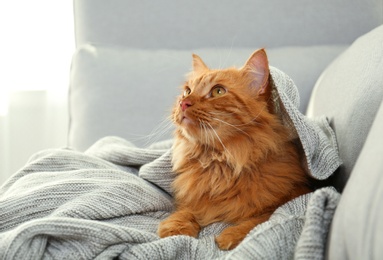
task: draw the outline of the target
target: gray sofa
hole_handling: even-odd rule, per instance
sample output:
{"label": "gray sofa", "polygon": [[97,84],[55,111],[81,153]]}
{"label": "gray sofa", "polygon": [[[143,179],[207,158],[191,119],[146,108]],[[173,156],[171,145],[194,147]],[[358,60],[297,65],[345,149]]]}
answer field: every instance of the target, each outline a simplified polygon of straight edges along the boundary
{"label": "gray sofa", "polygon": [[[74,0],[74,7],[77,50],[73,57],[70,77],[70,125],[68,139],[69,148],[42,151],[32,156],[29,162],[0,187],[0,259],[232,259],[383,259],[383,207],[383,137],[383,0],[281,1],[242,0],[180,1]],[[191,67],[191,53],[197,53],[212,67],[240,66],[253,51],[265,46],[271,64],[288,74],[294,81],[300,92],[300,110],[309,120],[325,115],[328,119],[338,141],[332,140],[331,147],[337,146],[343,163],[333,175],[321,182],[320,186],[329,186],[299,197],[278,208],[269,220],[253,229],[240,245],[230,252],[218,250],[213,237],[228,225],[224,223],[215,223],[204,228],[198,238],[178,236],[161,239],[156,235],[157,224],[174,210],[171,186],[172,177],[170,141],[156,142],[171,138],[172,127],[167,118],[184,77]]]}
{"label": "gray sofa", "polygon": [[69,145],[83,151],[101,137],[109,135],[121,136],[140,146],[170,137],[171,129],[167,128],[166,120],[184,74],[190,70],[191,53],[197,53],[212,67],[223,67],[242,64],[250,53],[260,47],[265,47],[269,55],[270,64],[286,72],[295,82],[299,89],[301,98],[300,110],[310,117],[326,115],[335,131],[343,164],[327,182],[343,193],[332,224],[327,254],[330,259],[377,259],[383,257],[383,211],[381,206],[383,195],[382,175],[383,171],[383,109],[382,105],[383,85],[383,4],[381,0],[287,1],[200,1],[177,2],[168,0],[159,2],[114,0],[109,2],[98,0],[74,1],[77,51],[74,56],[71,72]]}

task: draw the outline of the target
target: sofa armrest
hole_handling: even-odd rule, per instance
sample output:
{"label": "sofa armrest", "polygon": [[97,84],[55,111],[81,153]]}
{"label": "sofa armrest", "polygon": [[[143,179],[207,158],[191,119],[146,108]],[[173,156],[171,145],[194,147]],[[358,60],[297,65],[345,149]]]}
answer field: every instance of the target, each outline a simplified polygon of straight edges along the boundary
{"label": "sofa armrest", "polygon": [[383,103],[382,103],[374,121],[366,141],[345,188],[342,195],[332,223],[329,240],[327,255],[329,259],[361,259],[382,259],[383,255],[383,206],[383,165],[382,161],[383,155],[383,141],[382,137],[383,129]]}

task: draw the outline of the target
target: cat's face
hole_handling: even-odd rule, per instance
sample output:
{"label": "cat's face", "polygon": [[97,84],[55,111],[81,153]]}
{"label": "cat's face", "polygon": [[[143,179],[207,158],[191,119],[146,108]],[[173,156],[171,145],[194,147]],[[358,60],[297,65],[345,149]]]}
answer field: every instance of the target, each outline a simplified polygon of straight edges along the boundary
{"label": "cat's face", "polygon": [[228,139],[246,135],[248,130],[255,124],[259,124],[257,118],[262,112],[267,110],[267,104],[264,99],[264,94],[267,88],[269,72],[268,68],[267,57],[264,50],[258,50],[249,59],[243,68],[239,69],[233,68],[221,70],[210,70],[197,55],[193,55],[193,69],[182,88],[183,92],[177,101],[173,109],[173,119],[180,133],[189,140],[208,145],[220,144],[223,145]]}

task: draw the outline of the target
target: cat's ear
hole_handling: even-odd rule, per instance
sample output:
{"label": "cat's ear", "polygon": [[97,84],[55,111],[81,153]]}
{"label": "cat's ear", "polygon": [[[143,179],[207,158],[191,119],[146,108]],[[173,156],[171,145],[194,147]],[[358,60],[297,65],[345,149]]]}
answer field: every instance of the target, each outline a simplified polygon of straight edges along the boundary
{"label": "cat's ear", "polygon": [[251,78],[252,76],[252,81],[251,86],[257,89],[258,94],[264,94],[267,90],[269,74],[269,70],[268,59],[266,53],[264,49],[259,49],[252,54],[245,64],[245,66],[241,69],[246,71],[246,73],[250,73]]}
{"label": "cat's ear", "polygon": [[200,73],[205,71],[209,69],[199,56],[195,54],[192,54],[193,60],[192,62],[193,70],[196,73]]}

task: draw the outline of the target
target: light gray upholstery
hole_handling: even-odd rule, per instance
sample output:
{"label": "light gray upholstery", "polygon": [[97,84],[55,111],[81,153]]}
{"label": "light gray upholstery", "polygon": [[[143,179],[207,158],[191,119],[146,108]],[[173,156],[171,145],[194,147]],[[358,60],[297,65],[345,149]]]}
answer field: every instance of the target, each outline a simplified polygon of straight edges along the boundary
{"label": "light gray upholstery", "polygon": [[[383,140],[382,136],[383,130],[383,105],[381,104],[366,141],[360,155],[357,160],[351,176],[344,190],[333,220],[329,244],[328,253],[329,259],[382,259],[383,255],[383,209],[382,205],[383,199]],[[383,84],[379,86],[383,89]]]}
{"label": "light gray upholstery", "polygon": [[382,5],[381,0],[335,0],[328,1],[296,0],[283,1],[279,0],[244,0],[240,1],[224,0],[204,0],[180,1],[168,0],[156,1],[98,0],[75,0],[75,21],[77,46],[89,43],[101,44],[111,46],[115,45],[142,49],[180,49],[211,48],[234,48],[243,47],[247,48],[264,47],[270,48],[288,46],[301,46],[339,44],[348,44],[359,36],[377,26],[382,22]]}
{"label": "light gray upholstery", "polygon": [[313,116],[326,115],[331,122],[337,136],[339,151],[343,164],[334,176],[335,185],[340,190],[342,190],[352,170],[366,139],[379,107],[383,98],[383,26],[381,26],[361,37],[329,66],[322,75],[314,89],[308,112],[308,116]]}
{"label": "light gray upholstery", "polygon": [[358,39],[324,71],[314,89],[307,113],[311,116],[326,114],[330,120],[337,136],[340,155],[344,163],[335,174],[332,183],[339,190],[344,190],[333,220],[328,245],[328,259],[380,259],[383,255],[382,241],[383,219],[382,201],[383,189],[382,175],[383,169],[383,140],[381,136],[383,132],[383,25],[382,25]]}

